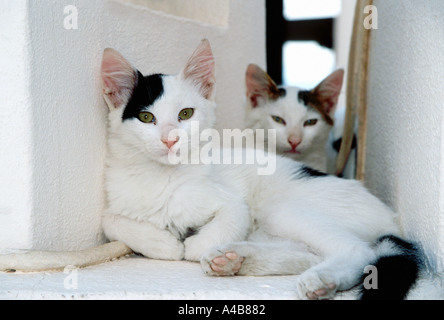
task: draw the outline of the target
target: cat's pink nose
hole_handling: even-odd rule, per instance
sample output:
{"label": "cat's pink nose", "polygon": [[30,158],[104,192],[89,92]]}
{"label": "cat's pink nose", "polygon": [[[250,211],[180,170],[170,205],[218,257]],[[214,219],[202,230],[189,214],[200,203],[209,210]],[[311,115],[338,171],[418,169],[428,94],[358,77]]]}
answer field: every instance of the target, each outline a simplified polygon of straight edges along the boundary
{"label": "cat's pink nose", "polygon": [[292,136],[291,135],[288,139],[288,141],[294,151],[301,143],[303,141],[299,138]]}
{"label": "cat's pink nose", "polygon": [[162,142],[170,149],[172,149],[170,148],[179,141],[179,137],[176,137],[175,141],[173,138],[173,140],[167,139],[161,139]]}

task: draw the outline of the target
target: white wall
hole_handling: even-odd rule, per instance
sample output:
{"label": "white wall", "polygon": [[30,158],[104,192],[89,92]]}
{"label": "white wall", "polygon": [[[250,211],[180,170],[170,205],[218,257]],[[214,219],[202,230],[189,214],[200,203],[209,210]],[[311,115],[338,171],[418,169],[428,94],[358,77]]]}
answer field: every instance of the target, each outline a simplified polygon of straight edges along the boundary
{"label": "white wall", "polygon": [[0,0],[0,120],[0,250],[7,248],[18,248],[29,247],[32,242],[32,234],[30,226],[32,203],[31,179],[32,169],[31,159],[32,155],[32,135],[29,126],[31,122],[31,113],[29,85],[30,81],[28,51],[27,44],[29,40],[27,29],[27,7],[25,2],[19,1]]}
{"label": "white wall", "polygon": [[[198,5],[199,0],[193,0],[195,10],[190,17],[184,10],[179,16],[155,0],[138,0],[140,6],[117,0],[76,0],[68,1],[0,0],[0,85],[2,96],[0,103],[1,139],[0,178],[2,182],[0,189],[0,252],[12,249],[29,249],[74,250],[92,246],[103,241],[100,226],[100,214],[104,206],[103,177],[107,109],[102,99],[99,75],[101,56],[104,48],[112,47],[120,51],[143,73],[177,73],[203,37],[209,38],[216,58],[217,93],[219,128],[239,127],[243,119],[244,73],[249,61],[265,66],[265,5],[263,0],[221,1],[218,6]],[[64,24],[66,5],[74,5],[78,10],[78,29],[66,30]]]}
{"label": "white wall", "polygon": [[344,82],[343,88],[339,97],[338,104],[338,108],[345,108],[346,101],[345,98],[347,78],[348,61],[354,16],[355,10],[356,0],[341,0],[341,12],[335,21],[334,26],[334,43],[336,55],[336,68],[341,68],[345,70],[344,78]]}
{"label": "white wall", "polygon": [[155,0],[123,0],[133,4],[146,6],[152,9],[177,16],[183,17],[208,24],[226,27],[228,26],[230,10],[230,0],[219,0],[215,1],[201,0]]}
{"label": "white wall", "polygon": [[410,238],[418,240],[426,251],[430,270],[444,271],[444,71],[444,4],[443,0],[416,1],[412,0],[396,1],[374,0],[378,11],[378,29],[372,31],[371,42],[368,97],[368,130],[366,160],[366,183],[371,190],[401,214],[401,222],[406,235]]}

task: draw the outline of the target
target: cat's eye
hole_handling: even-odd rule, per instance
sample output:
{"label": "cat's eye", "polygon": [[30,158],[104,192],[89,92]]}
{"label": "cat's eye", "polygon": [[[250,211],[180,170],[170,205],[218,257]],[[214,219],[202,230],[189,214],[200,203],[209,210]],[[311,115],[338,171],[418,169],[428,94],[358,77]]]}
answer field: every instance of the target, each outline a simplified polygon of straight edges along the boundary
{"label": "cat's eye", "polygon": [[191,118],[192,117],[194,113],[194,109],[192,108],[185,108],[179,112],[178,119],[179,121],[183,120],[187,120]]}
{"label": "cat's eye", "polygon": [[145,123],[151,123],[155,122],[155,118],[153,114],[149,112],[140,112],[139,115],[139,120]]}
{"label": "cat's eye", "polygon": [[276,122],[283,125],[286,125],[286,123],[284,119],[278,116],[272,116],[272,119]]}
{"label": "cat's eye", "polygon": [[304,122],[304,126],[312,126],[316,125],[318,120],[316,119],[310,119]]}

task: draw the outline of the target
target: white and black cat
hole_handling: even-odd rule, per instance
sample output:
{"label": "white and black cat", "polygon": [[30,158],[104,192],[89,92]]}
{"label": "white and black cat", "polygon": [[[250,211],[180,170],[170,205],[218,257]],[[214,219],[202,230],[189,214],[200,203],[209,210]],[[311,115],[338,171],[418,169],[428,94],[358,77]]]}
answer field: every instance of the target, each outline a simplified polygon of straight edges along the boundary
{"label": "white and black cat", "polygon": [[[395,213],[365,189],[358,181],[341,179],[324,174],[292,159],[276,156],[276,172],[271,175],[257,175],[257,165],[239,164],[171,164],[170,155],[194,147],[187,139],[171,134],[174,130],[181,130],[190,135],[198,133],[193,131],[214,127],[216,105],[213,99],[215,84],[213,55],[208,41],[204,39],[178,75],[153,74],[145,77],[117,52],[111,49],[104,50],[102,66],[102,76],[105,99],[110,109],[106,171],[107,208],[103,218],[104,232],[109,239],[122,241],[135,251],[148,257],[160,259],[200,261],[203,269],[208,275],[256,275],[299,274],[294,288],[301,299],[318,299],[333,298],[337,290],[346,290],[360,283],[365,267],[372,264],[378,269],[378,290],[363,289],[361,298],[404,298],[419,273],[420,261],[415,246],[399,238],[400,232]],[[328,79],[326,87],[321,83],[315,105],[320,101],[329,101],[329,108],[317,111],[306,109],[307,128],[316,120],[328,126],[334,99],[323,100],[323,91],[332,87],[336,93],[342,82],[342,72],[336,72]],[[310,104],[312,94],[298,94],[302,104]],[[285,119],[285,114],[276,114],[276,119],[270,119],[278,124]],[[249,101],[260,104],[260,97],[252,94]],[[282,92],[274,90],[273,94],[280,97]],[[287,91],[287,95],[297,96],[296,92]]]}
{"label": "white and black cat", "polygon": [[[356,181],[341,179],[327,175],[287,158],[277,156],[277,168],[273,175],[257,175],[257,165],[224,165],[171,163],[170,155],[178,151],[200,148],[171,133],[179,129],[189,134],[212,127],[214,120],[214,60],[208,41],[203,40],[178,76],[159,74],[144,76],[112,48],[105,50],[102,63],[102,76],[105,98],[109,107],[109,146],[106,168],[107,209],[103,217],[103,229],[110,240],[119,240],[103,246],[73,253],[41,252],[0,256],[0,270],[44,270],[63,267],[68,264],[83,266],[93,264],[130,252],[124,244],[150,258],[200,261],[203,269],[209,275],[259,275],[300,274],[294,287],[300,299],[323,299],[333,297],[338,290],[346,290],[362,282],[364,268],[371,263],[376,268],[378,276],[378,289],[362,287],[361,299],[404,298],[420,273],[421,264],[419,252],[415,245],[399,238],[400,231],[394,213]],[[201,126],[193,126],[196,120]]]}
{"label": "white and black cat", "polygon": [[[294,87],[278,87],[268,74],[258,66],[254,64],[250,64],[247,69],[246,76],[247,101],[246,106],[246,127],[256,129],[276,129],[276,153],[302,162],[317,170],[327,172],[328,157],[327,152],[329,136],[334,124],[335,114],[338,98],[342,87],[344,71],[340,69],[335,71],[321,82],[312,90],[305,90]],[[333,157],[330,161],[336,160]]]}

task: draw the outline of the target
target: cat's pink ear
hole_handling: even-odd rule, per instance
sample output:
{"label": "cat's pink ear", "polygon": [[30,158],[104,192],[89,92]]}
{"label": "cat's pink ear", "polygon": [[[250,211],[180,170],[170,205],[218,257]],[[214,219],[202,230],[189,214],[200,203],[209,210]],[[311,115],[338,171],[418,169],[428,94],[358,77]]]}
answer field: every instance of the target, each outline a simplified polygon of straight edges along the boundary
{"label": "cat's pink ear", "polygon": [[254,64],[250,64],[247,68],[246,76],[246,80],[247,98],[252,107],[254,108],[258,106],[261,100],[265,101],[269,99],[273,100],[277,99],[280,95],[280,91],[275,83],[267,73],[258,66]]}
{"label": "cat's pink ear", "polygon": [[101,74],[103,91],[105,99],[111,110],[126,104],[130,98],[133,90],[137,83],[138,75],[137,71],[120,53],[113,49],[109,48],[104,50],[101,68]]}
{"label": "cat's pink ear", "polygon": [[334,113],[337,103],[340,92],[342,87],[344,74],[344,70],[338,69],[331,74],[320,83],[313,91],[316,95],[316,99],[319,103],[322,110],[327,114],[332,117]]}
{"label": "cat's pink ear", "polygon": [[215,63],[214,58],[209,41],[207,39],[203,39],[199,45],[188,60],[184,68],[181,73],[181,77],[184,79],[189,80],[197,87],[204,98],[208,99],[212,99],[215,86]]}

